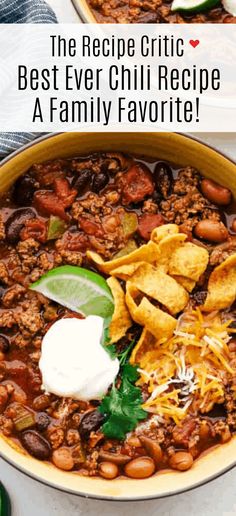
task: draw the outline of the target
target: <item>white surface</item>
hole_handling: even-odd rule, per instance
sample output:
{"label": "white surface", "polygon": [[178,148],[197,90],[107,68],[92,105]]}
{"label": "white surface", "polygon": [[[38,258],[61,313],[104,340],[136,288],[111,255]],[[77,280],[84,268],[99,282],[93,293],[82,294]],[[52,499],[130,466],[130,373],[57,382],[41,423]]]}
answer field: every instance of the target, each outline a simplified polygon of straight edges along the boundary
{"label": "white surface", "polygon": [[[86,500],[71,495],[67,495],[33,481],[17,471],[0,459],[0,479],[8,490],[13,506],[12,516],[128,516],[132,514],[136,516],[185,516],[236,516],[236,470],[231,471],[213,482],[194,491],[167,499],[146,502],[132,503],[117,503]],[[236,160],[236,134],[197,134],[199,138],[216,147],[223,152]],[[76,22],[78,18],[69,0],[47,0],[56,11],[59,22]]]}

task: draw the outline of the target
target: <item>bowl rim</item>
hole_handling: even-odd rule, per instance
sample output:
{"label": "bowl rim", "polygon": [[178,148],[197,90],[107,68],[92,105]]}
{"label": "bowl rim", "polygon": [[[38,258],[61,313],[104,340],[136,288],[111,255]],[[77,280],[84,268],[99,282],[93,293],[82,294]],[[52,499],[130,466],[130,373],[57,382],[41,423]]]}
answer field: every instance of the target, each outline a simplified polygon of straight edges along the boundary
{"label": "bowl rim", "polygon": [[95,17],[92,12],[92,10],[88,4],[87,0],[85,0],[85,1],[87,5],[89,15],[89,17],[85,11],[84,6],[85,5],[81,5],[80,0],[71,0],[73,6],[75,10],[80,17],[83,23],[98,23]]}
{"label": "bowl rim", "polygon": [[[194,483],[187,487],[179,488],[169,493],[163,494],[135,496],[130,496],[97,495],[80,491],[75,491],[67,487],[59,486],[52,480],[48,481],[44,479],[36,473],[29,472],[24,466],[20,466],[14,459],[9,459],[6,453],[0,451],[0,457],[11,466],[28,477],[48,487],[50,487],[58,491],[67,493],[82,498],[101,501],[124,502],[142,502],[152,500],[162,499],[171,497],[194,490],[201,486],[205,485],[218,478],[230,471],[236,466],[236,459],[230,464],[214,474],[212,474],[207,478]],[[0,161],[0,170],[1,167],[26,150],[42,142],[65,133],[63,131],[58,133],[48,133],[36,138],[8,155]],[[215,147],[204,142],[194,135],[190,134],[176,132],[175,134],[180,136],[184,139],[188,140],[192,140],[214,151],[226,159],[236,167],[236,161],[224,153],[220,151]],[[208,453],[213,453],[215,448],[210,448]]]}
{"label": "bowl rim", "polygon": [[[89,500],[105,501],[118,502],[142,502],[156,500],[161,500],[166,498],[170,498],[175,496],[193,491],[208,484],[234,469],[236,466],[236,459],[230,466],[226,467],[218,473],[212,475],[205,480],[200,481],[186,488],[181,489],[181,488],[171,492],[170,494],[156,495],[150,495],[135,497],[129,497],[106,495],[100,495],[87,494],[83,492],[70,490],[70,488],[64,488],[57,485],[52,481],[47,481],[36,474],[30,473],[23,467],[21,467],[16,463],[12,460],[9,459],[1,452],[0,456],[5,462],[24,475],[29,478],[45,486],[56,490],[62,493],[66,493],[81,498]],[[212,453],[214,451],[209,448],[209,453]]]}
{"label": "bowl rim", "polygon": [[[49,132],[40,136],[35,138],[26,144],[18,148],[3,158],[0,157],[0,170],[1,167],[26,150],[42,142],[50,139],[67,133],[62,131],[55,133]],[[181,139],[192,140],[204,147],[208,148],[224,158],[231,163],[236,166],[236,161],[226,153],[221,151],[211,144],[203,141],[195,135],[199,133],[184,133],[176,131],[172,132],[169,132],[170,134],[175,134],[181,136]],[[96,131],[88,131],[84,130],[77,132],[89,135],[92,134],[96,134]],[[132,135],[137,133],[128,132],[124,131],[121,133],[115,133],[118,134],[123,134]],[[163,134],[165,131],[156,132],[154,131],[149,133],[150,134]],[[72,131],[70,134],[77,134],[77,133]],[[145,131],[139,131],[140,133],[144,132],[146,135]],[[165,133],[169,133],[167,130]],[[113,131],[110,132],[113,133]]]}

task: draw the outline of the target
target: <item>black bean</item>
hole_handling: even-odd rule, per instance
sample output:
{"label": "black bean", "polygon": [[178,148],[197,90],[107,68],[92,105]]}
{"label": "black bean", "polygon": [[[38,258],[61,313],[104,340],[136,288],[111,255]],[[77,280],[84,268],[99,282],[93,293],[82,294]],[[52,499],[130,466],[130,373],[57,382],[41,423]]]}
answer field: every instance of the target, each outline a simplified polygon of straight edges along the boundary
{"label": "black bean", "polygon": [[36,458],[40,460],[46,460],[50,457],[51,451],[51,447],[48,441],[37,432],[33,430],[26,430],[21,436],[21,441],[23,445],[30,454],[31,455]]}
{"label": "black bean", "polygon": [[37,429],[41,432],[45,431],[49,425],[50,423],[50,417],[45,412],[41,412],[36,414],[36,423]]}
{"label": "black bean", "polygon": [[91,432],[99,429],[104,420],[104,416],[97,410],[93,410],[86,413],[85,414],[82,418],[79,425],[79,432],[82,438],[87,439],[89,438]]}
{"label": "black bean", "polygon": [[226,408],[223,404],[215,404],[213,408],[206,414],[204,415],[208,418],[216,419],[221,418],[221,419],[227,417],[227,413]]}
{"label": "black bean", "polygon": [[13,192],[13,199],[15,203],[19,206],[25,206],[30,205],[33,199],[33,197],[35,189],[35,181],[32,177],[28,176],[23,176],[18,179],[15,184]]}
{"label": "black bean", "polygon": [[9,351],[10,347],[10,342],[8,338],[4,335],[1,334],[0,337],[0,352],[7,353]]}
{"label": "black bean", "polygon": [[73,188],[77,189],[79,195],[83,195],[85,192],[89,187],[92,184],[93,174],[92,170],[88,169],[85,169],[81,171],[79,177],[77,177],[72,181]]}
{"label": "black bean", "polygon": [[28,220],[36,217],[35,211],[33,209],[29,208],[20,208],[22,209],[15,210],[8,218],[5,225],[6,229],[6,238],[9,243],[15,243],[19,240],[20,234],[20,232],[24,226],[25,222]]}
{"label": "black bean", "polygon": [[158,193],[159,191],[163,197],[166,198],[171,194],[172,188],[173,178],[172,171],[170,167],[167,163],[163,162],[159,162],[156,166],[154,172],[154,179]]}
{"label": "black bean", "polygon": [[108,184],[109,180],[109,174],[104,171],[95,175],[93,180],[92,189],[93,192],[98,193]]}

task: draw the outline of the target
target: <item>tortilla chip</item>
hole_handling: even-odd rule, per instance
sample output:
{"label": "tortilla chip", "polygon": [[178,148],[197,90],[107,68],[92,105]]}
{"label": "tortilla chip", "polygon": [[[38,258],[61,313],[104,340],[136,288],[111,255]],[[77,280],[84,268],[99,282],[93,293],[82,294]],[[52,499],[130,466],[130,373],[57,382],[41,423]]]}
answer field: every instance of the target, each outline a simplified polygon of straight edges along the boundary
{"label": "tortilla chip", "polygon": [[137,300],[140,294],[139,290],[133,285],[128,281],[126,291],[126,303],[130,312],[130,314],[133,320],[142,326],[159,340],[165,338],[169,338],[172,336],[177,324],[177,320],[167,313],[154,306],[146,297],[143,297],[139,305],[136,303],[135,298]]}
{"label": "tortilla chip", "polygon": [[180,275],[195,281],[198,281],[200,277],[206,269],[209,259],[209,254],[207,250],[190,242],[186,242],[174,250],[170,259],[169,266],[169,274],[174,275]]}
{"label": "tortilla chip", "polygon": [[133,364],[138,364],[143,355],[148,351],[154,348],[156,343],[156,340],[154,336],[145,328],[144,328],[141,335],[139,340],[134,348],[130,357],[130,363]]}
{"label": "tortilla chip", "polygon": [[123,337],[124,337],[127,331],[130,327],[132,325],[132,321],[128,310],[126,305],[125,298],[125,294],[119,282],[116,278],[108,278],[107,283],[110,288],[113,295],[114,301],[114,311],[111,322],[109,328],[110,342],[114,343],[118,341]]}
{"label": "tortilla chip", "polygon": [[169,271],[169,263],[173,254],[183,243],[186,239],[187,237],[184,233],[180,233],[178,234],[174,234],[166,237],[161,240],[159,244],[160,254],[157,265],[163,269],[166,273]]}
{"label": "tortilla chip", "polygon": [[125,265],[123,265],[111,271],[110,274],[115,277],[117,277],[122,280],[127,281],[136,271],[140,266],[145,265],[146,262],[134,262],[133,264]]}
{"label": "tortilla chip", "polygon": [[185,288],[188,292],[192,292],[196,284],[196,282],[195,281],[190,279],[183,276],[177,275],[173,275],[173,278]]}
{"label": "tortilla chip", "polygon": [[167,237],[171,235],[174,235],[179,233],[179,229],[178,225],[174,224],[165,224],[163,225],[158,227],[153,230],[151,234],[151,240],[157,243],[159,243],[162,239]]}
{"label": "tortilla chip", "polygon": [[208,284],[208,292],[206,300],[201,310],[207,311],[220,310],[230,307],[236,298],[236,254],[233,254],[217,267],[213,271],[210,276]]}
{"label": "tortilla chip", "polygon": [[143,261],[150,263],[156,262],[159,258],[160,252],[158,245],[151,241],[146,244],[141,246],[137,249],[129,254],[119,258],[105,262],[100,255],[96,253],[91,251],[87,251],[87,257],[95,263],[101,271],[105,273],[109,273],[116,268],[121,267],[119,266],[125,265],[132,264],[136,262]]}
{"label": "tortilla chip", "polygon": [[171,314],[175,315],[185,308],[188,302],[189,298],[187,291],[173,278],[169,276],[158,267],[156,268],[151,265],[146,263],[138,268],[138,270],[131,276],[130,281],[138,290],[154,299],[166,307],[167,307]]}

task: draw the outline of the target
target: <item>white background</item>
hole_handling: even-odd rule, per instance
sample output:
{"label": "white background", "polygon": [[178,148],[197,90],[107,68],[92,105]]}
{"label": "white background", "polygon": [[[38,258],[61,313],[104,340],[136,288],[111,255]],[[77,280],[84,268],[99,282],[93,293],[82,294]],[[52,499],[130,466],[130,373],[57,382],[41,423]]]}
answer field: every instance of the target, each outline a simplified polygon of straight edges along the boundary
{"label": "white background", "polygon": [[[147,502],[131,503],[115,503],[86,500],[59,492],[51,488],[43,486],[20,473],[0,459],[0,470],[1,480],[5,485],[9,493],[13,506],[13,516],[131,516],[236,516],[236,469],[230,472],[207,485],[190,492],[167,499]],[[236,160],[236,135],[230,134],[212,134],[202,135],[198,133],[198,137],[216,147]],[[47,0],[57,13],[60,22],[76,22],[78,18],[69,0]]]}

